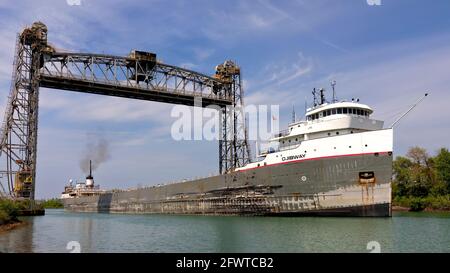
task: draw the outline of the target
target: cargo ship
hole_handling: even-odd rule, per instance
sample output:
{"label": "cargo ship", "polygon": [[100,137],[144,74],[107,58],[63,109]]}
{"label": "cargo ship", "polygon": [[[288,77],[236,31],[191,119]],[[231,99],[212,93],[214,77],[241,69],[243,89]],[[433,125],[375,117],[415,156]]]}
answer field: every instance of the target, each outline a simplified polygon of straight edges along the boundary
{"label": "cargo ship", "polygon": [[270,140],[278,145],[260,153],[255,161],[225,174],[176,183],[125,190],[105,191],[94,185],[92,173],[86,178],[86,183],[67,186],[61,196],[66,210],[81,212],[171,214],[220,215],[307,216],[366,216],[387,217],[391,216],[391,191],[393,139],[393,128],[384,128],[384,121],[372,119],[373,109],[357,100],[343,101],[332,100],[328,103],[321,88],[319,99],[314,98],[314,105],[306,111],[304,120],[291,122],[286,130],[279,132]]}

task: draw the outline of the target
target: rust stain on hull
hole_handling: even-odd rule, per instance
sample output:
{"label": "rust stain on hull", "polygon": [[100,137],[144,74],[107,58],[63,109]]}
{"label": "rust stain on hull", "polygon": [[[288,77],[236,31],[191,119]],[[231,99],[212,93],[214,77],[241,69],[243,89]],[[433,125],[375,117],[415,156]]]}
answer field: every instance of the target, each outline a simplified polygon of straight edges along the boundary
{"label": "rust stain on hull", "polygon": [[[298,215],[391,216],[391,190],[392,156],[388,155],[381,156],[362,155],[343,159],[326,159],[319,162],[302,162],[258,169],[244,172],[234,173],[158,187],[151,187],[127,191],[113,192],[94,196],[66,199],[64,201],[66,210],[113,213],[150,213],[220,215],[270,215],[291,216]],[[301,177],[308,177],[305,182]]]}

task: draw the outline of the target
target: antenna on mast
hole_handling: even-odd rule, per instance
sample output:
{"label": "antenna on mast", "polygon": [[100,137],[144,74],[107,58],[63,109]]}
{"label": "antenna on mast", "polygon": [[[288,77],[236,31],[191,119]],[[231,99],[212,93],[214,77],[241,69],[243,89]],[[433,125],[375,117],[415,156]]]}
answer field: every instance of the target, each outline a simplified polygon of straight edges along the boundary
{"label": "antenna on mast", "polygon": [[312,95],[313,93],[313,105],[314,107],[317,106],[317,99],[316,94],[317,96],[316,88],[313,88]]}
{"label": "antenna on mast", "polygon": [[425,93],[424,96],[423,96],[412,106],[402,115],[390,126],[391,129],[404,117],[411,111],[423,100],[428,96],[428,93]]}
{"label": "antenna on mast", "polygon": [[321,105],[325,103],[325,97],[324,93],[325,89],[324,88],[320,88],[320,103]]}
{"label": "antenna on mast", "polygon": [[260,150],[260,146],[258,141],[258,137],[255,142],[255,149],[256,147],[255,152],[256,152],[255,157],[259,157],[261,153]]}
{"label": "antenna on mast", "polygon": [[304,115],[306,118],[307,108],[307,99],[305,95],[305,98],[304,111]]}
{"label": "antenna on mast", "polygon": [[292,123],[295,123],[296,120],[296,116],[294,104],[292,104]]}
{"label": "antenna on mast", "polygon": [[332,101],[333,103],[337,101],[336,97],[335,90],[336,81],[334,80],[333,79],[330,83],[332,87],[333,95],[333,99]]}

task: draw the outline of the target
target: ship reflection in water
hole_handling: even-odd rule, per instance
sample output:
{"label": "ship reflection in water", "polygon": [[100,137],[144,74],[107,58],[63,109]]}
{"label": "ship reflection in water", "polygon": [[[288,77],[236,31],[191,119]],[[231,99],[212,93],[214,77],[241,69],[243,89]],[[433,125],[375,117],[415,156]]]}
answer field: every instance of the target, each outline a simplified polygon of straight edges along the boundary
{"label": "ship reflection in water", "polygon": [[47,210],[45,216],[23,218],[29,223],[11,231],[0,233],[0,252],[71,252],[67,248],[69,242],[74,241],[79,243],[81,252],[369,252],[367,243],[374,241],[380,244],[381,252],[450,252],[450,213],[394,213],[393,218],[328,218],[306,217],[302,218],[203,216],[142,215],[107,214],[66,212],[62,210]]}

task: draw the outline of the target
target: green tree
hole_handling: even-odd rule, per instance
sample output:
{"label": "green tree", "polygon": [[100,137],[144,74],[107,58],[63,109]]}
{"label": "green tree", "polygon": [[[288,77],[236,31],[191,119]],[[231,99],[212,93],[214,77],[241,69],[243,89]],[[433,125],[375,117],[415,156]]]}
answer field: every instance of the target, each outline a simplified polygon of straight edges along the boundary
{"label": "green tree", "polygon": [[51,199],[45,200],[41,202],[40,201],[40,205],[44,208],[63,208],[64,206],[61,200],[56,198]]}
{"label": "green tree", "polygon": [[394,196],[405,196],[409,195],[408,192],[408,184],[409,184],[411,180],[410,173],[410,169],[413,165],[412,161],[405,157],[399,156],[394,160],[393,164],[394,178],[392,190]]}
{"label": "green tree", "polygon": [[440,148],[439,152],[435,158],[434,159],[434,167],[436,174],[438,180],[446,185],[446,189],[448,194],[450,191],[450,152],[445,148]]}
{"label": "green tree", "polygon": [[407,187],[408,189],[409,195],[417,197],[424,197],[428,195],[430,190],[433,185],[435,180],[434,176],[433,167],[433,159],[429,157],[429,156],[425,149],[418,147],[413,147],[408,150],[407,157],[410,158],[413,164],[411,166],[408,171],[410,172],[410,180]]}
{"label": "green tree", "polygon": [[411,147],[405,157],[399,156],[393,161],[393,175],[392,192],[393,202],[398,205],[408,207],[413,211],[419,211],[425,208],[442,209],[450,209],[450,152],[445,148],[440,149],[438,153],[435,157],[430,157],[425,149],[418,147]]}

